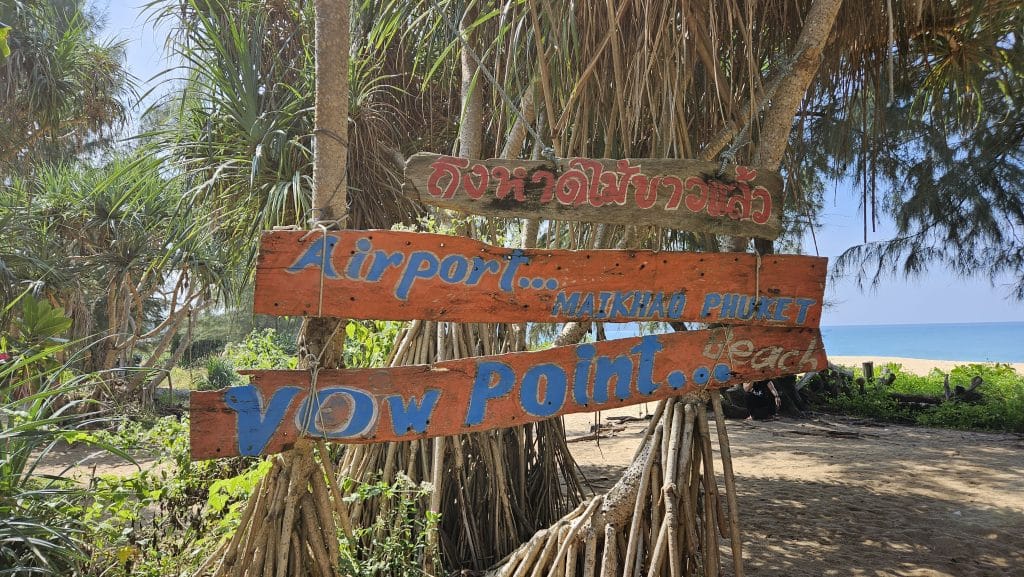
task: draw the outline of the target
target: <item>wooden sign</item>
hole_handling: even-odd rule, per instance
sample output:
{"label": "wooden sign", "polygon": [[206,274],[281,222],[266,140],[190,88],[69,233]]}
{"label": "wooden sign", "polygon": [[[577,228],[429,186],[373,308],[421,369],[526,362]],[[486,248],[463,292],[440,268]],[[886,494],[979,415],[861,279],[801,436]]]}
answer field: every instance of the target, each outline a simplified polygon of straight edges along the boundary
{"label": "wooden sign", "polygon": [[822,369],[828,365],[818,329],[751,327],[745,326],[657,335],[494,356],[459,359],[434,364],[381,369],[321,370],[312,396],[309,371],[252,371],[253,384],[208,392],[191,393],[191,453],[193,459],[277,453],[290,448],[302,430],[307,435],[345,443],[399,441],[504,428],[566,414],[608,409],[788,374]]}
{"label": "wooden sign", "polygon": [[783,205],[781,175],[766,169],[729,165],[719,174],[720,164],[694,160],[658,159],[606,159],[568,158],[557,162],[492,159],[486,161],[424,153],[419,153],[407,160],[405,193],[425,204],[486,216],[555,219],[616,224],[647,224],[699,232],[775,239],[781,232],[780,215]]}
{"label": "wooden sign", "polygon": [[296,231],[276,231],[263,234],[257,270],[254,310],[257,314],[324,316],[360,319],[397,320],[425,319],[464,322],[559,322],[588,319],[612,322],[641,321],[691,321],[713,323],[816,327],[820,320],[827,260],[817,257],[774,255],[759,258],[749,253],[692,253],[610,250],[583,251],[503,249],[466,238],[431,234],[385,231],[343,231],[327,233]]}

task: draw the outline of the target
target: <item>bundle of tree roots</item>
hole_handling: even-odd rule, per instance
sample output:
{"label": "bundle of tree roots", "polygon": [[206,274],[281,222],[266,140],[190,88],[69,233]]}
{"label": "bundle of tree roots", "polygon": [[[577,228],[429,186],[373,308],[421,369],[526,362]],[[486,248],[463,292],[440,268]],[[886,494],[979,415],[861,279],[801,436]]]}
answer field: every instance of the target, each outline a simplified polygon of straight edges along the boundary
{"label": "bundle of tree roots", "polygon": [[725,492],[720,491],[714,472],[712,443],[705,399],[700,396],[666,400],[660,403],[631,465],[612,489],[585,502],[550,527],[539,532],[488,574],[495,577],[564,576],[715,576],[720,574],[719,538],[731,540],[735,576],[743,574],[734,481],[727,435],[719,395],[714,391],[710,395],[715,411],[718,441],[721,449]]}

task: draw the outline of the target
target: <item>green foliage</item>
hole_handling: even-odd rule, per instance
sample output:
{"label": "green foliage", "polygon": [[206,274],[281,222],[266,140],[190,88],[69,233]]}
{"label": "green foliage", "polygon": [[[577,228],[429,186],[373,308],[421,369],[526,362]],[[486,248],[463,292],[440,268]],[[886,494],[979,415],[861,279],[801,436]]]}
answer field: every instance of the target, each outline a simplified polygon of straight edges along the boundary
{"label": "green foliage", "polygon": [[[977,405],[960,403],[945,407],[940,407],[932,413],[925,413],[919,421],[923,424],[949,423],[942,425],[960,429],[972,429],[979,428],[995,430],[1003,430],[1024,433],[1024,375],[1020,375],[1011,366],[1004,364],[987,365],[972,364],[955,367],[950,374],[951,381],[959,383],[968,383],[976,374],[984,379],[984,384],[978,389],[984,396],[984,403]],[[954,407],[960,409],[954,414],[945,414]]]}
{"label": "green foliage", "polygon": [[90,555],[88,570],[89,574],[158,576],[193,572],[208,550],[237,525],[239,507],[269,465],[250,458],[240,458],[192,462],[189,453],[188,423],[171,416],[149,422],[124,422],[116,430],[97,433],[98,437],[112,444],[130,448],[135,454],[152,455],[156,459],[128,476],[102,475],[94,481],[89,500],[79,513],[89,528],[87,536]]}
{"label": "green foliage", "polygon": [[0,447],[0,565],[25,574],[35,571],[45,574],[64,574],[83,558],[82,537],[85,528],[69,511],[82,496],[82,491],[62,477],[45,477],[35,472],[41,461],[59,441],[74,441],[74,429],[83,419],[60,407],[61,396],[73,390],[73,385],[62,383],[57,379],[47,377],[33,395],[12,400],[12,391],[25,383],[6,379],[16,371],[25,369],[26,359],[21,358],[0,369]]}
{"label": "green foliage", "polygon": [[214,390],[244,384],[247,380],[238,374],[237,370],[250,370],[293,369],[297,367],[298,359],[294,356],[295,344],[288,338],[278,334],[275,330],[270,328],[254,331],[247,336],[243,342],[225,344],[223,355],[215,355],[207,357],[205,362],[206,374],[205,380],[199,383],[198,390]]}
{"label": "green foliage", "polygon": [[[894,373],[896,377],[892,385],[887,388],[877,383],[866,383],[863,396],[853,384],[851,394],[841,394],[827,399],[827,405],[831,410],[889,421],[928,426],[963,429],[1024,432],[1024,376],[1016,372],[1011,366],[1003,364],[969,364],[957,366],[950,371],[950,387],[959,384],[965,386],[976,376],[982,377],[984,382],[977,391],[982,395],[982,400],[977,402],[953,400],[922,408],[901,405],[891,394],[895,394],[929,397],[943,397],[944,373],[935,369],[926,377],[903,372],[899,365],[889,365],[881,370]],[[858,368],[856,374],[861,376]]]}
{"label": "green foliage", "polygon": [[56,0],[12,1],[0,1],[0,107],[4,112],[0,117],[0,182],[15,171],[23,171],[32,160],[64,158],[84,152],[89,145],[104,141],[127,117],[127,102],[132,88],[132,78],[126,73],[121,42],[102,33],[102,17],[89,8],[88,0]]}
{"label": "green foliage", "polygon": [[865,391],[865,395],[855,394],[848,396],[840,395],[828,400],[828,408],[837,412],[856,415],[905,424],[911,424],[915,422],[912,413],[908,410],[900,407],[898,402],[892,398],[889,392],[873,387]]}
{"label": "green foliage", "polygon": [[[234,477],[216,480],[210,485],[207,505],[213,513],[223,513],[229,504],[238,504],[243,499],[250,495],[258,482],[271,468],[273,461],[269,460],[260,461],[258,465]],[[238,518],[233,519],[237,525]]]}
{"label": "green foliage", "polygon": [[207,375],[205,381],[198,385],[197,390],[205,391],[208,390],[216,390],[242,384],[246,381],[236,372],[233,365],[228,359],[217,356],[212,356],[207,359],[206,366]]}
{"label": "green foliage", "polygon": [[51,305],[48,301],[36,298],[30,294],[25,294],[21,299],[22,306],[20,319],[16,319],[14,326],[25,340],[45,342],[52,341],[57,337],[65,333],[72,326],[72,320],[65,315],[62,308]]}
{"label": "green foliage", "polygon": [[1,24],[0,22],[0,57],[5,58],[9,57],[11,52],[9,45],[8,38],[12,27]]}
{"label": "green foliage", "polygon": [[[126,421],[114,430],[94,433],[95,440],[130,449],[135,454],[152,455],[155,459],[127,476],[103,475],[94,481],[87,501],[70,508],[83,526],[80,537],[88,554],[87,573],[114,577],[191,574],[210,551],[237,529],[243,507],[259,481],[272,467],[273,460],[239,458],[192,462],[189,457],[188,422],[168,417],[149,422]],[[383,513],[372,526],[355,529],[351,540],[338,534],[341,556],[338,562],[344,575],[409,577],[422,575],[423,557],[428,554],[427,535],[436,529],[439,517],[423,510],[433,488],[427,483],[418,485],[402,475],[392,484],[382,483],[359,484],[349,478],[341,484],[348,503],[371,501],[381,505]]]}
{"label": "green foliage", "polygon": [[5,368],[12,371],[9,380],[20,379],[23,387],[38,387],[42,381],[52,376],[52,371],[57,369],[60,364],[57,357],[64,349],[65,339],[61,338],[71,326],[71,321],[60,307],[55,307],[45,300],[39,299],[25,291],[6,307],[3,312],[10,314],[16,312],[9,323],[12,331],[9,335],[0,335],[0,352],[17,364],[17,370],[12,363]]}
{"label": "green foliage", "polygon": [[235,368],[243,370],[254,369],[295,369],[299,360],[295,357],[296,345],[294,341],[277,333],[275,329],[268,328],[253,331],[240,343],[230,343],[225,347],[224,356]]}
{"label": "green foliage", "polygon": [[[188,310],[210,302],[215,296],[214,288],[224,285],[223,268],[218,263],[215,245],[202,243],[188,235],[176,212],[182,193],[173,179],[164,178],[159,157],[137,154],[117,158],[97,166],[80,163],[35,166],[31,177],[12,177],[9,186],[0,187],[0,214],[11,213],[10,224],[17,227],[17,234],[0,235],[0,270],[6,269],[9,282],[32,285],[44,298],[62,307],[73,321],[71,338],[83,339],[95,333],[117,334],[117,338],[97,339],[84,367],[92,371],[117,367],[119,359],[131,359],[136,348],[187,319]],[[169,308],[176,313],[168,325],[158,328],[167,317]]]}
{"label": "green foliage", "polygon": [[916,416],[916,423],[921,425],[947,428],[971,430],[1011,430],[1024,433],[1024,426],[1019,412],[1015,414],[1002,404],[988,402],[978,404],[959,402],[947,402],[928,409]]}
{"label": "green foliage", "polygon": [[[228,342],[221,339],[198,339],[191,342],[182,355],[182,364],[187,367],[202,366],[210,356],[222,353]],[[178,343],[172,343],[172,349],[175,348]]]}
{"label": "green foliage", "polygon": [[344,355],[346,366],[354,368],[361,367],[383,367],[394,345],[397,336],[402,324],[397,322],[375,321],[359,321],[351,320],[346,327],[346,337]]}
{"label": "green foliage", "polygon": [[[70,445],[84,443],[102,448],[110,448],[80,429],[99,422],[87,400],[81,398],[81,390],[94,384],[91,376],[77,376],[70,370],[71,361],[60,362],[59,358],[68,356],[69,344],[56,338],[68,329],[67,319],[60,310],[22,294],[21,315],[13,320],[21,330],[18,339],[0,336],[0,568],[0,573],[20,575],[69,575],[84,559],[86,525],[74,513],[86,494],[84,489],[60,474],[42,475],[36,470],[58,443]],[[7,307],[14,308],[17,301]]]}
{"label": "green foliage", "polygon": [[206,312],[193,323],[193,342],[221,343],[216,351],[207,351],[199,350],[193,351],[184,359],[196,359],[214,352],[221,353],[226,342],[240,342],[246,339],[249,334],[267,328],[274,328],[279,343],[292,343],[285,347],[286,351],[293,352],[302,320],[301,317],[270,317],[262,315],[253,315],[252,293],[248,289],[232,294],[224,309],[213,312]]}
{"label": "green foliage", "polygon": [[428,552],[428,535],[438,527],[439,515],[426,510],[422,505],[434,489],[429,483],[416,484],[403,474],[399,473],[394,484],[379,483],[357,484],[349,478],[343,485],[343,491],[350,493],[346,498],[349,503],[373,500],[380,505],[382,513],[371,526],[354,530],[353,542],[342,536],[341,559],[341,573],[355,577],[418,577],[423,575],[423,561]]}
{"label": "green foliage", "polygon": [[299,360],[294,356],[295,344],[289,339],[268,328],[251,332],[242,343],[228,343],[224,348],[224,354],[207,357],[205,363],[206,379],[198,385],[198,390],[215,390],[245,383],[245,379],[236,370],[248,370],[295,369]]}

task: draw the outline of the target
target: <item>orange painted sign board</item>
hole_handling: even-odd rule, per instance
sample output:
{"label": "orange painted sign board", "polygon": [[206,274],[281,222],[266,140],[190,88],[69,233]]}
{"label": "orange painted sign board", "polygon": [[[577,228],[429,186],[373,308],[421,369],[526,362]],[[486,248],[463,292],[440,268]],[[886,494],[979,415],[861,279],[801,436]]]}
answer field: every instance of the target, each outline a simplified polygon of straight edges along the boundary
{"label": "orange painted sign board", "polygon": [[694,322],[774,326],[817,327],[820,321],[827,263],[825,258],[785,255],[756,256],[752,254],[659,252],[634,250],[600,250],[502,249],[467,238],[433,234],[374,230],[328,232],[278,231],[263,233],[257,269],[254,311],[258,314],[385,320],[428,320],[462,322],[563,322],[581,320],[613,322],[644,321]]}
{"label": "orange painted sign board", "polygon": [[193,459],[277,453],[289,449],[301,434],[343,443],[370,443],[444,436],[510,427],[566,414],[611,409],[750,381],[825,368],[827,361],[818,329],[738,326],[581,344],[538,351],[454,360],[427,365],[374,369],[320,370],[314,389],[308,371],[251,371],[252,385],[191,394],[191,454]]}
{"label": "orange painted sign board", "polygon": [[774,239],[781,233],[782,183],[780,173],[767,169],[682,159],[606,159],[566,158],[554,162],[499,159],[478,160],[426,153],[411,156],[406,165],[404,192],[413,199],[435,206],[486,216],[551,219],[633,225],[641,223],[690,231]]}

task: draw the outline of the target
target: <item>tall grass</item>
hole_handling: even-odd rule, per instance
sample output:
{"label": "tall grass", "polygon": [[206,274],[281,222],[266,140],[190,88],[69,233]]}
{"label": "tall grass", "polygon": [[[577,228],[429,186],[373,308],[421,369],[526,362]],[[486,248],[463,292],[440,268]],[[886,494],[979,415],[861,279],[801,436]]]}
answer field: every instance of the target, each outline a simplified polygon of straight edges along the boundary
{"label": "tall grass", "polygon": [[68,344],[59,344],[12,357],[0,367],[0,575],[67,575],[84,559],[86,529],[74,513],[86,496],[84,488],[66,476],[73,463],[57,474],[40,472],[40,468],[55,447],[62,444],[86,443],[131,459],[115,448],[97,441],[86,429],[105,419],[81,393],[93,386],[94,375],[78,376],[71,373],[70,362],[49,366],[45,362],[66,349]]}

